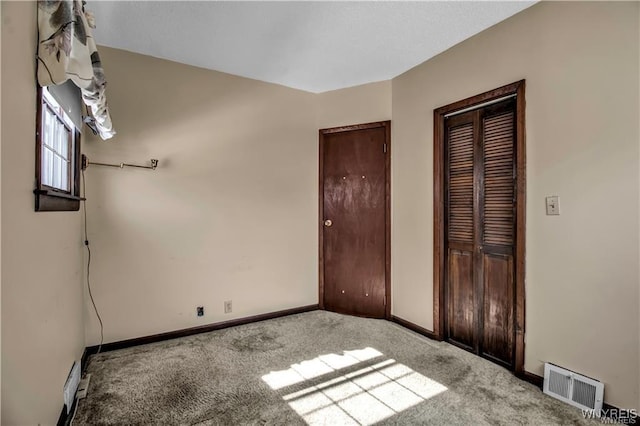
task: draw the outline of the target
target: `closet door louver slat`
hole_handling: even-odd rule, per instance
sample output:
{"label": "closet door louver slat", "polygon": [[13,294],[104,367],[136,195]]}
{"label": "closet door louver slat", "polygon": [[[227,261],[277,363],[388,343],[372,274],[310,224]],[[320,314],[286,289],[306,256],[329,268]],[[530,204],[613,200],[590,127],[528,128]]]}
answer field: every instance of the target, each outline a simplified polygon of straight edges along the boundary
{"label": "closet door louver slat", "polygon": [[502,114],[483,118],[483,135],[484,145],[483,149],[485,186],[484,191],[484,244],[491,245],[510,246],[514,245],[514,123],[514,112],[508,112]]}
{"label": "closet door louver slat", "polygon": [[457,127],[451,128],[449,132],[448,148],[449,158],[449,198],[448,237],[449,241],[473,242],[473,178],[474,168],[473,135],[473,124],[469,123]]}

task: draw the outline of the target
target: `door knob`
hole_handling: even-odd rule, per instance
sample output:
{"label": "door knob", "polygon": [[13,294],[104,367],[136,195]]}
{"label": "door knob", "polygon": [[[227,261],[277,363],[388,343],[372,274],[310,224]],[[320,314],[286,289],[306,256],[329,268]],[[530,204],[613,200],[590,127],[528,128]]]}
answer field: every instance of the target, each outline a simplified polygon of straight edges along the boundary
{"label": "door knob", "polygon": [[327,227],[331,227],[332,225],[332,221],[328,219],[324,221],[324,225]]}

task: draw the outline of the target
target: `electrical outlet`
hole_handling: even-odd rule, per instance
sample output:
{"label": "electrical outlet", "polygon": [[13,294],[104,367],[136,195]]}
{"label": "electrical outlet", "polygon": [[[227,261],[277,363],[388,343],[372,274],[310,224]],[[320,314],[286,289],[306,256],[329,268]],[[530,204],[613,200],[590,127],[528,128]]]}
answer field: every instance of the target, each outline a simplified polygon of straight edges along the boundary
{"label": "electrical outlet", "polygon": [[230,300],[224,302],[224,313],[231,313],[232,311],[232,301]]}
{"label": "electrical outlet", "polygon": [[197,316],[200,317],[204,316],[204,307],[200,306],[198,307],[197,308]]}

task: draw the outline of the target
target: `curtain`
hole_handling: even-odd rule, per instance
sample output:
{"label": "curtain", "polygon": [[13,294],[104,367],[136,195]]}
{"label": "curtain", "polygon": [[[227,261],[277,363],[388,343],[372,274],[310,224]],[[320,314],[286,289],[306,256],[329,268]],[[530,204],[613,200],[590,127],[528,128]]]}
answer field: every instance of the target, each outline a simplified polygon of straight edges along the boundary
{"label": "curtain", "polygon": [[38,0],[38,61],[37,74],[39,86],[59,85],[70,79],[81,89],[83,101],[91,112],[97,132],[104,141],[116,134],[113,128],[105,94],[106,82],[100,59],[91,31],[95,26],[93,15],[84,10],[84,2],[79,0]]}

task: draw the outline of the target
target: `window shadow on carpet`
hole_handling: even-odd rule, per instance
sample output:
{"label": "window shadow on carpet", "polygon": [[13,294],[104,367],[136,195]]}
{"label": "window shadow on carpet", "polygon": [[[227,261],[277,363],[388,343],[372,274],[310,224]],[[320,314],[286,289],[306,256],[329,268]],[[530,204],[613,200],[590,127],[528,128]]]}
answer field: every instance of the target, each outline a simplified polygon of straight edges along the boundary
{"label": "window shadow on carpet", "polygon": [[274,391],[283,392],[283,399],[308,425],[325,424],[358,425],[372,424],[388,418],[447,390],[445,386],[392,359],[388,359],[376,349],[369,347],[360,350],[344,351],[342,355],[334,354],[325,354],[312,359],[293,364],[285,370],[271,372],[261,377]]}

